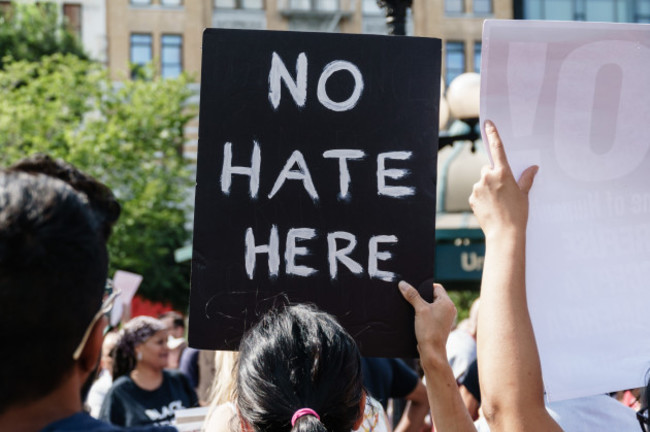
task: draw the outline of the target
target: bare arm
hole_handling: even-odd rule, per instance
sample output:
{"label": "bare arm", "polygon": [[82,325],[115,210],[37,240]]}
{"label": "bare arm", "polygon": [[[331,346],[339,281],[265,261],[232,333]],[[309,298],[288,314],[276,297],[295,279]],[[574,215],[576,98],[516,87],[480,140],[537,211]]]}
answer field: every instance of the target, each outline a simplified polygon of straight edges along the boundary
{"label": "bare arm", "polygon": [[521,176],[519,183],[514,179],[496,128],[488,121],[485,127],[495,166],[484,168],[481,179],[474,187],[470,203],[485,234],[486,250],[481,290],[481,308],[478,321],[478,359],[483,410],[492,432],[509,431],[561,431],[559,427],[546,411],[543,398],[543,386],[540,362],[527,304],[525,282],[525,242],[528,213],[528,194],[538,167],[529,167]]}
{"label": "bare arm", "polygon": [[397,432],[420,432],[424,424],[424,420],[429,411],[429,404],[427,396],[427,391],[422,381],[418,380],[415,389],[404,398],[409,401],[400,420],[394,431]]}
{"label": "bare arm", "polygon": [[436,432],[477,432],[460,395],[456,381],[446,356],[446,341],[450,331],[456,311],[454,305],[441,285],[434,283],[434,303],[429,303],[422,299],[417,290],[407,283],[402,281],[398,284],[403,296],[415,308],[415,331],[418,344],[418,348],[427,383],[426,388],[433,421]]}

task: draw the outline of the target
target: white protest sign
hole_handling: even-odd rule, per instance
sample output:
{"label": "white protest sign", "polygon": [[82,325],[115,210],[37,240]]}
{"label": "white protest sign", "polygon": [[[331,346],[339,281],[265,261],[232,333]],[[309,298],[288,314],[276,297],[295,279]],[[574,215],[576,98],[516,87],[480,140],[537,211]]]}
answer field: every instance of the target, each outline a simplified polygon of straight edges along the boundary
{"label": "white protest sign", "polygon": [[120,322],[125,307],[129,306],[143,279],[141,275],[121,270],[117,270],[114,275],[113,280],[114,289],[122,291],[116,299],[115,303],[111,312],[110,322],[113,327]]}
{"label": "white protest sign", "polygon": [[489,21],[484,25],[481,94],[481,118],[495,121],[516,176],[533,163],[541,166],[531,192],[527,250],[527,278],[528,302],[541,358],[546,391],[549,400],[559,400],[643,386],[650,363],[650,327],[646,318],[650,310],[650,25],[564,22]]}

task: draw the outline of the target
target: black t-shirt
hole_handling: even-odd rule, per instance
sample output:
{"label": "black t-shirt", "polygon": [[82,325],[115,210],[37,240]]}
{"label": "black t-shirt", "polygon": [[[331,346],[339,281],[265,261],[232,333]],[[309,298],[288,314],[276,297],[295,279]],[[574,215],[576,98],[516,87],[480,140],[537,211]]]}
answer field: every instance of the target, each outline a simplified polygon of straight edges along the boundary
{"label": "black t-shirt", "polygon": [[129,376],[122,376],[115,381],[106,396],[101,408],[99,418],[119,426],[166,425],[171,424],[175,417],[174,411],[181,409],[198,406],[198,398],[186,377],[178,371],[163,371],[163,382],[159,388],[151,391],[145,390],[137,386]]}
{"label": "black t-shirt", "polygon": [[379,401],[386,410],[388,398],[402,398],[414,391],[419,380],[418,375],[405,363],[399,359],[362,357],[362,364],[363,382],[370,395]]}

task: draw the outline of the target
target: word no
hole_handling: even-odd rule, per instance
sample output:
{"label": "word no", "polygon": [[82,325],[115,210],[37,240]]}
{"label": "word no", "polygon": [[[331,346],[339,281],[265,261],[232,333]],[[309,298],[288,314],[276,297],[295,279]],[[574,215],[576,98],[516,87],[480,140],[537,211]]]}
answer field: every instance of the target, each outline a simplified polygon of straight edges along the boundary
{"label": "word no", "polygon": [[[347,61],[335,60],[326,65],[320,76],[317,87],[317,98],[324,107],[336,112],[348,111],[355,107],[359,100],[364,88],[363,76],[357,66]],[[307,73],[308,63],[306,53],[300,53],[296,62],[296,79],[294,80],[279,55],[273,51],[269,79],[269,100],[275,111],[278,109],[281,99],[281,82],[284,82],[294,101],[298,107],[304,107],[307,97]],[[354,79],[354,89],[347,100],[340,102],[332,101],[328,95],[326,89],[327,80],[337,71],[348,71]]]}
{"label": "word no", "polygon": [[[355,275],[361,275],[364,271],[363,267],[349,256],[357,245],[357,240],[354,234],[342,231],[327,233],[329,275],[332,280],[338,279],[339,262]],[[268,244],[255,244],[255,236],[252,228],[247,228],[245,236],[245,264],[248,277],[252,280],[255,272],[257,254],[268,254],[269,277],[274,278],[278,276],[280,269],[280,254],[278,229],[276,225],[272,225]],[[296,264],[296,257],[310,255],[308,247],[297,245],[298,241],[307,241],[317,237],[316,229],[310,228],[290,228],[286,235],[285,257],[285,274],[305,277],[315,275],[318,271],[312,267]],[[378,261],[386,261],[392,258],[392,253],[378,250],[381,243],[398,243],[398,238],[393,235],[378,235],[371,237],[368,243],[368,277],[390,282],[397,280],[395,273],[378,269]],[[344,247],[338,248],[338,241],[343,241],[347,243]]]}

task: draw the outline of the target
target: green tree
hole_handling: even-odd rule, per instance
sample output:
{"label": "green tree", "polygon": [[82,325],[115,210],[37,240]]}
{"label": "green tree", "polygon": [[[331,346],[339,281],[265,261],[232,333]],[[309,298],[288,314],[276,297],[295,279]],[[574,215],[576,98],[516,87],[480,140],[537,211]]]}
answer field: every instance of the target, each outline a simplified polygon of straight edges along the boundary
{"label": "green tree", "polygon": [[123,211],[110,242],[111,270],[122,269],[142,274],[145,278],[139,292],[148,299],[171,301],[178,309],[187,307],[189,284],[189,266],[174,263],[173,252],[188,241],[189,233],[185,225],[187,210],[186,198],[191,184],[187,164],[182,155],[184,125],[197,114],[195,108],[184,103],[192,93],[187,87],[188,78],[127,81],[118,85],[111,82],[103,66],[71,55],[44,56],[39,62],[18,61],[6,64],[0,76],[0,165],[6,166],[34,152],[44,152],[70,162],[104,182],[114,190],[123,207]]}
{"label": "green tree", "polygon": [[25,4],[12,2],[10,6],[0,15],[0,68],[12,60],[19,60],[38,61],[41,57],[57,53],[72,54],[84,59],[88,58],[77,36],[68,29],[66,20],[59,13],[59,6],[50,2],[40,2],[36,4]]}

